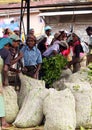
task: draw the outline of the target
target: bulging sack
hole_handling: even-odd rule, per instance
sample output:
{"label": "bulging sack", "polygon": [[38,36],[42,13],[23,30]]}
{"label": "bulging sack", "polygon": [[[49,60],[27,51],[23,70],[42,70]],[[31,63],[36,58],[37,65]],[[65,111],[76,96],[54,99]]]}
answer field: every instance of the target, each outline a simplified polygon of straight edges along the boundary
{"label": "bulging sack", "polygon": [[48,89],[40,88],[36,88],[32,90],[31,89],[29,93],[25,98],[23,104],[15,121],[13,124],[14,125],[17,127],[24,128],[30,127],[37,126],[42,122],[43,116],[43,102],[44,98],[48,95]]}
{"label": "bulging sack", "polygon": [[68,89],[69,87],[72,92],[75,98],[76,112],[76,125],[78,129],[81,125],[82,126],[85,128],[92,128],[92,90],[91,85],[87,82],[79,82],[75,83],[65,83],[65,84],[67,87]]}
{"label": "bulging sack", "polygon": [[44,130],[75,130],[76,126],[76,120],[75,105],[75,100],[73,95],[69,89],[61,90],[63,91],[58,91],[54,89],[50,89],[49,95],[45,98],[43,106],[43,111],[46,119],[44,127]]}
{"label": "bulging sack", "polygon": [[5,87],[3,91],[5,104],[5,117],[7,122],[10,123],[14,122],[14,120],[15,120],[17,115],[19,111],[19,108],[17,102],[17,95],[13,87],[14,86],[8,86],[6,87]]}
{"label": "bulging sack", "polygon": [[25,96],[28,95],[29,91],[35,88],[45,88],[45,82],[42,80],[38,80],[27,76],[22,74],[21,72],[19,75],[21,82],[21,87],[18,97],[19,108],[20,106],[20,109],[24,101]]}

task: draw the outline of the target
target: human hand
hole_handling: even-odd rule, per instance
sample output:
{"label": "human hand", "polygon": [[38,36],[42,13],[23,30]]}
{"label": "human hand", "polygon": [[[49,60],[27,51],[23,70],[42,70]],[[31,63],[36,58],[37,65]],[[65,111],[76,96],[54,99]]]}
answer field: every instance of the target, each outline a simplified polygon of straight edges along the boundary
{"label": "human hand", "polygon": [[26,67],[23,67],[21,70],[24,75],[27,71],[28,71]]}
{"label": "human hand", "polygon": [[16,73],[20,73],[22,71],[17,69],[16,68]]}
{"label": "human hand", "polygon": [[38,79],[38,73],[34,73],[33,78]]}
{"label": "human hand", "polygon": [[23,56],[23,53],[21,51],[18,56],[20,58],[24,57]]}

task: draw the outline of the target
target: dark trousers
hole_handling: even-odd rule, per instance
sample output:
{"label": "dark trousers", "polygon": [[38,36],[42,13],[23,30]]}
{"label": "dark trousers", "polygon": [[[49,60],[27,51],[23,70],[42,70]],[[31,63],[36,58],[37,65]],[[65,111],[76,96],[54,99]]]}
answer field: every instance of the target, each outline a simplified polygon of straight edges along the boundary
{"label": "dark trousers", "polygon": [[22,73],[25,74],[28,76],[33,77],[33,76],[36,71],[37,67],[35,66],[25,66],[26,69],[28,69],[24,72]]}

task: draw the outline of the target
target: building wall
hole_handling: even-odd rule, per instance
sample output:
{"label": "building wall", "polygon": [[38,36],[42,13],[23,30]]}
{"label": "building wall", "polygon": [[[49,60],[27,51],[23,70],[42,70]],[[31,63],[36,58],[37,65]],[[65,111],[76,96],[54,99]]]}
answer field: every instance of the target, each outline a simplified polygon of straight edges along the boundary
{"label": "building wall", "polygon": [[49,17],[45,17],[46,23],[46,24],[51,26],[52,28],[53,33],[54,33],[62,29],[64,29],[69,32],[70,31],[72,26],[73,26],[73,31],[81,37],[81,39],[88,42],[88,37],[85,30],[88,26],[92,26],[92,16],[91,18],[92,14],[86,14],[84,15],[79,15],[71,16],[73,15],[58,16]]}
{"label": "building wall", "polygon": [[[41,16],[38,16],[39,12],[32,12],[34,13],[30,13],[30,28],[34,28],[35,32],[35,35],[38,36],[42,34],[43,34],[45,23],[44,25],[44,21],[39,17]],[[11,14],[5,15],[0,16],[0,24],[5,21],[7,21],[7,22],[11,20],[12,19],[14,19],[15,22],[17,20],[19,23],[20,26],[20,14],[19,13],[17,14],[18,13],[14,14],[10,13]],[[22,27],[23,29],[23,25],[24,23],[25,33],[26,35],[27,31],[27,14],[25,13],[23,18],[23,22]]]}
{"label": "building wall", "polygon": [[[35,32],[35,35],[38,36],[42,34],[43,34],[44,28],[45,25],[43,20],[38,16],[38,13],[34,13],[30,14],[30,28],[34,28]],[[26,13],[24,16],[24,20],[25,32],[27,32],[27,18]]]}

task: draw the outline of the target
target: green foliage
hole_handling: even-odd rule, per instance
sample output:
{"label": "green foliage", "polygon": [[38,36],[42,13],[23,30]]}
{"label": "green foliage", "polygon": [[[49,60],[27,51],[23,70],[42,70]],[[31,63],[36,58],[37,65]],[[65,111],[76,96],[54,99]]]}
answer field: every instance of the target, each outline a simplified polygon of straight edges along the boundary
{"label": "green foliage", "polygon": [[80,125],[80,130],[85,130],[85,128],[81,126]]}
{"label": "green foliage", "polygon": [[74,87],[73,85],[73,89],[76,91],[77,91],[81,88],[80,87],[79,85],[75,85]]}
{"label": "green foliage", "polygon": [[88,66],[89,69],[92,70],[92,64],[91,62]]}
{"label": "green foliage", "polygon": [[42,79],[45,80],[46,84],[50,86],[51,86],[53,82],[59,79],[61,74],[62,70],[66,64],[67,62],[67,61],[62,55],[58,54],[58,55],[47,58],[44,58],[43,61],[42,68],[42,72],[43,74]]}
{"label": "green foliage", "polygon": [[91,62],[88,66],[89,69],[88,74],[88,78],[91,82],[92,80],[92,64]]}

